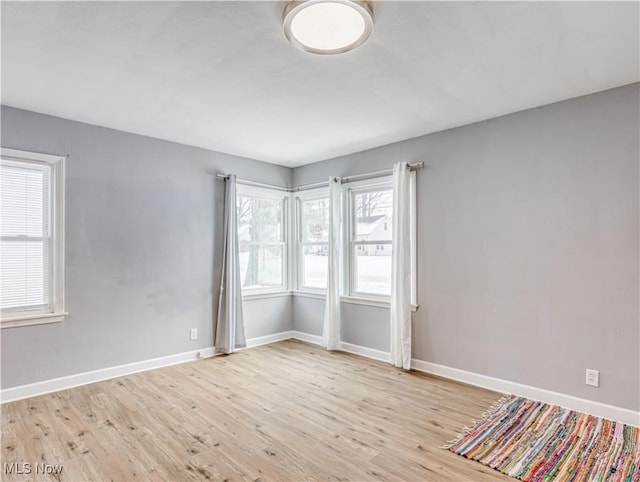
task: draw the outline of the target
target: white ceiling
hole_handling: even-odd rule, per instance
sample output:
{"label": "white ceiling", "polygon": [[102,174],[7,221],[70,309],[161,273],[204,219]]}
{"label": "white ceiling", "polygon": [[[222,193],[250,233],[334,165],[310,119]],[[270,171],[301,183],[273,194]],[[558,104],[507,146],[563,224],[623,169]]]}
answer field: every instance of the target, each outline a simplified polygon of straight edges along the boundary
{"label": "white ceiling", "polygon": [[377,2],[373,4],[375,23],[372,38],[359,50],[333,57],[314,56],[297,50],[287,43],[281,28],[282,2],[2,2],[2,100],[3,104],[288,166],[296,166],[634,82],[639,80],[639,3],[575,2]]}

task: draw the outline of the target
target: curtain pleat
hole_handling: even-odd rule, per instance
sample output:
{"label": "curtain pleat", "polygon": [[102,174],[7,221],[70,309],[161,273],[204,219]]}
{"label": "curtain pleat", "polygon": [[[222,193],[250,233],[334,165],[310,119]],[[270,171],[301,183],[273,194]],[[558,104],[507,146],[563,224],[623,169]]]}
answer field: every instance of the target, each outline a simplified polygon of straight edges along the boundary
{"label": "curtain pleat", "polygon": [[327,290],[323,329],[322,345],[329,350],[338,350],[340,346],[341,316],[340,309],[340,272],[341,233],[342,199],[341,178],[333,177],[329,181],[329,248],[328,259]]}
{"label": "curtain pleat", "polygon": [[215,338],[214,345],[216,353],[232,353],[235,349],[246,347],[246,342],[243,317],[241,283],[239,263],[236,198],[236,175],[230,175],[226,178],[225,185],[224,212],[223,223],[223,248],[222,271],[218,309],[218,313],[215,330]]}
{"label": "curtain pleat", "polygon": [[410,206],[410,171],[406,162],[395,164],[393,170],[393,201],[392,254],[391,300],[390,311],[390,357],[392,365],[409,370],[411,363],[411,240]]}

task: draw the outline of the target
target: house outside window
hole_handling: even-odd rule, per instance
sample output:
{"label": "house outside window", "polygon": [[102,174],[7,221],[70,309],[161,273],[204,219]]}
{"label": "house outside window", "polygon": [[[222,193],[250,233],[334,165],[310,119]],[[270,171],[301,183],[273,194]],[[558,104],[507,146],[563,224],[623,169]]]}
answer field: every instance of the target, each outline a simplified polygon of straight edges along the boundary
{"label": "house outside window", "polygon": [[347,283],[348,288],[347,293],[351,296],[384,297],[390,296],[391,288],[391,270],[392,234],[389,228],[392,222],[392,208],[393,196],[390,178],[385,179],[359,183],[347,187],[348,225],[348,235],[349,273]]}

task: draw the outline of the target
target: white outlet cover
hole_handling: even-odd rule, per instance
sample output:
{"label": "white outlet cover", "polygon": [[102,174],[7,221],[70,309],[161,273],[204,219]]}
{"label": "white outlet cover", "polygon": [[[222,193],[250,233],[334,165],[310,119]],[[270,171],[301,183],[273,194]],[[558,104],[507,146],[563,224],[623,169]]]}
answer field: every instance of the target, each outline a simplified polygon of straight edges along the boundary
{"label": "white outlet cover", "polygon": [[597,387],[599,387],[599,370],[587,369],[586,372],[586,384],[590,386]]}
{"label": "white outlet cover", "polygon": [[190,340],[197,340],[198,336],[198,330],[197,328],[193,328],[191,329],[190,330]]}

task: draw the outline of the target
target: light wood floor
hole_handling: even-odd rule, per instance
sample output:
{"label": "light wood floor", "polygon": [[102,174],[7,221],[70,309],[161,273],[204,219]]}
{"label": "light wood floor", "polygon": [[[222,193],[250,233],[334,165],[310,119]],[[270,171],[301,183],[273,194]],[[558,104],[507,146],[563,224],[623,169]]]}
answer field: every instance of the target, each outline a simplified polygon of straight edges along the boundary
{"label": "light wood floor", "polygon": [[[64,464],[59,480],[316,480],[469,480],[473,481],[514,480],[440,448],[501,396],[485,390],[413,372],[404,372],[388,365],[349,354],[327,352],[315,346],[295,341],[287,341],[218,357],[156,370],[2,405],[2,462]],[[3,480],[52,480],[51,476],[4,475]]]}

